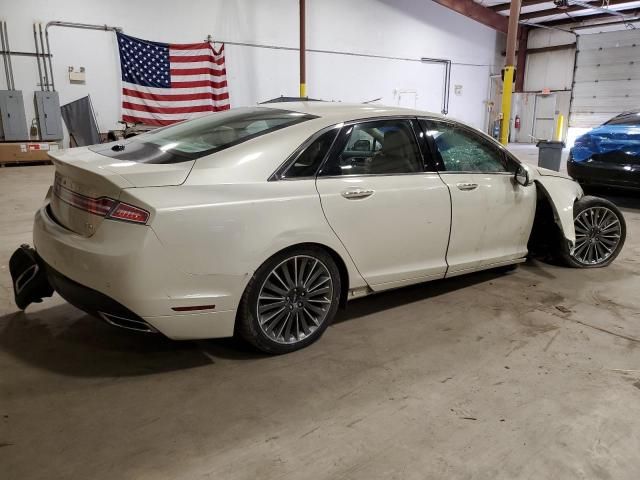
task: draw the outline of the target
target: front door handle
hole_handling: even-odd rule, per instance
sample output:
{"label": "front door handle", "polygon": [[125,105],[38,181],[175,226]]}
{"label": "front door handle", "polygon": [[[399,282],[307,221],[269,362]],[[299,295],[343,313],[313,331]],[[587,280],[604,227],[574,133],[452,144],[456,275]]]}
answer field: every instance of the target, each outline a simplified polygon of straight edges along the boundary
{"label": "front door handle", "polygon": [[349,199],[359,199],[366,198],[370,196],[374,193],[374,190],[370,190],[358,188],[353,189],[349,189],[342,192],[341,194],[344,198]]}
{"label": "front door handle", "polygon": [[474,190],[478,187],[478,183],[458,183],[457,186],[458,189],[464,191],[469,191]]}

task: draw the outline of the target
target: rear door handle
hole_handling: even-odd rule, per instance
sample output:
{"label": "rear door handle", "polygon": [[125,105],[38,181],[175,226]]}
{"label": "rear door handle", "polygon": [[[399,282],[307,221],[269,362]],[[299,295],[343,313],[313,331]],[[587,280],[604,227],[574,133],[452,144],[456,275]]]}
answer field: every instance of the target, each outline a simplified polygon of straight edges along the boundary
{"label": "rear door handle", "polygon": [[457,186],[458,189],[464,191],[469,191],[474,190],[478,187],[478,183],[458,183]]}
{"label": "rear door handle", "polygon": [[349,199],[360,199],[365,198],[371,196],[374,192],[374,190],[363,189],[359,188],[355,188],[353,189],[349,189],[342,192],[341,194],[344,198]]}

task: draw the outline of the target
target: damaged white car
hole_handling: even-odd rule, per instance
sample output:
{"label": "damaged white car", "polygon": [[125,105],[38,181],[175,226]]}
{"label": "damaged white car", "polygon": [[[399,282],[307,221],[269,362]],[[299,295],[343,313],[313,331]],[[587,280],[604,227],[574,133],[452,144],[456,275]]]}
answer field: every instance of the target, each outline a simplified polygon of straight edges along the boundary
{"label": "damaged white car", "polygon": [[574,267],[600,267],[609,264],[620,252],[626,235],[624,217],[610,201],[584,195],[579,185],[563,174],[525,166],[491,138],[467,126],[433,114],[400,108],[317,102],[299,102],[229,110],[158,130],[120,142],[52,153],[56,169],[54,185],[34,220],[34,249],[23,245],[10,260],[17,304],[21,309],[55,291],[72,304],[119,327],[163,334],[176,340],[239,335],[266,352],[283,353],[301,348],[318,339],[346,300],[393,288],[523,262],[531,249],[553,252]]}

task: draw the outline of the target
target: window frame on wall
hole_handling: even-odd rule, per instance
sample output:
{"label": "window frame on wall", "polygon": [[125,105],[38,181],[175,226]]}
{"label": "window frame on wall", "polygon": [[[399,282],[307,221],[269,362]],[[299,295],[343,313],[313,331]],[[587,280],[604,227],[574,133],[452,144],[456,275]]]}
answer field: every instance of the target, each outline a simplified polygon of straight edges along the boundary
{"label": "window frame on wall", "polygon": [[[435,160],[439,173],[458,174],[485,174],[514,175],[521,163],[511,154],[507,150],[503,145],[499,144],[489,137],[484,135],[472,128],[458,122],[442,118],[420,117],[418,119],[419,126],[423,129],[425,140],[425,144],[431,152],[431,155]],[[503,165],[506,171],[474,170],[447,170],[443,159],[433,137],[427,134],[431,130],[436,130],[439,124],[460,130],[470,138],[486,145],[495,150],[499,153],[498,159]]]}
{"label": "window frame on wall", "polygon": [[[437,168],[431,150],[426,147],[425,140],[425,135],[415,116],[386,116],[384,117],[367,118],[345,122],[332,146],[330,154],[326,157],[324,162],[317,174],[317,178],[340,178],[378,176],[415,175],[423,174],[426,172],[436,172]],[[351,135],[351,130],[354,126],[363,124],[381,122],[391,122],[393,121],[401,121],[406,122],[412,134],[412,138],[417,148],[418,160],[421,161],[422,169],[414,172],[380,173],[333,174],[327,171],[327,165],[336,162],[338,156],[344,149],[348,142]]]}

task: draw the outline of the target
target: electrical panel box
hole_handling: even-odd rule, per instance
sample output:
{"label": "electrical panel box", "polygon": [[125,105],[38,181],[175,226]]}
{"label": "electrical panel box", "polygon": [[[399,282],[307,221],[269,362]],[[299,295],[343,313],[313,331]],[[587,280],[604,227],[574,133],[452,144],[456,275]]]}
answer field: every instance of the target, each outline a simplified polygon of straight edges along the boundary
{"label": "electrical panel box", "polygon": [[35,91],[34,98],[37,118],[40,136],[40,140],[60,140],[63,138],[62,123],[60,108],[59,97],[58,92],[52,91]]}
{"label": "electrical panel box", "polygon": [[29,140],[29,134],[26,122],[24,104],[22,91],[10,90],[0,91],[0,140],[5,141],[22,141]]}

